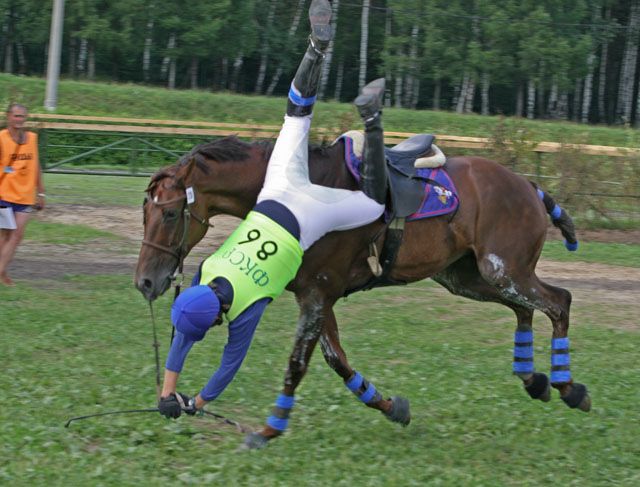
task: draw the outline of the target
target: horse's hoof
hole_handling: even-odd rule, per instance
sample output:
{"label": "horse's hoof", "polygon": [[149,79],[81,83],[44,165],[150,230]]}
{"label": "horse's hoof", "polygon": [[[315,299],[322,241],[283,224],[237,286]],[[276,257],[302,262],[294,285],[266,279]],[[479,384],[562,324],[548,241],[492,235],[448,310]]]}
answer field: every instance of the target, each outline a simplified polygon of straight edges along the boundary
{"label": "horse's hoof", "polygon": [[409,400],[405,398],[399,396],[395,396],[390,399],[392,402],[392,407],[390,413],[383,413],[387,419],[393,422],[399,423],[403,426],[407,426],[411,420]]}
{"label": "horse's hoof", "polygon": [[245,449],[259,449],[263,448],[268,445],[269,438],[266,437],[256,432],[251,432],[245,436],[243,447]]}
{"label": "horse's hoof", "polygon": [[571,408],[576,408],[581,410],[585,412],[589,412],[591,408],[591,399],[589,395],[586,387],[582,384],[576,383],[572,383],[570,392],[566,395],[560,398]]}
{"label": "horse's hoof", "polygon": [[538,399],[544,402],[550,401],[551,397],[551,389],[549,380],[546,374],[537,372],[533,374],[533,380],[531,384],[523,386],[532,399]]}
{"label": "horse's hoof", "polygon": [[591,409],[591,405],[592,405],[590,396],[587,393],[585,396],[577,407],[579,409],[585,412],[589,412]]}

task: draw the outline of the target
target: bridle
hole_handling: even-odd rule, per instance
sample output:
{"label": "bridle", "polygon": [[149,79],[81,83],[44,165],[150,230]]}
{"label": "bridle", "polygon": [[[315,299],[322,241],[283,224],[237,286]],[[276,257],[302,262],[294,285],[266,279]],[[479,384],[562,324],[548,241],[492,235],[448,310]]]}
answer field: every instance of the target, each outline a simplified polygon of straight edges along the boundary
{"label": "bridle", "polygon": [[[148,203],[152,204],[157,207],[166,207],[182,201],[182,207],[180,212],[184,220],[184,226],[181,240],[176,249],[143,239],[142,244],[156,249],[169,254],[176,258],[178,261],[177,275],[182,274],[183,265],[186,254],[185,250],[189,235],[190,222],[192,218],[200,224],[209,228],[215,227],[208,220],[201,217],[193,211],[192,206],[195,202],[195,195],[190,203],[186,189],[183,195],[177,197],[166,201],[159,202],[155,198],[151,199],[147,196],[144,201],[143,208]],[[146,217],[144,223],[146,226]]]}

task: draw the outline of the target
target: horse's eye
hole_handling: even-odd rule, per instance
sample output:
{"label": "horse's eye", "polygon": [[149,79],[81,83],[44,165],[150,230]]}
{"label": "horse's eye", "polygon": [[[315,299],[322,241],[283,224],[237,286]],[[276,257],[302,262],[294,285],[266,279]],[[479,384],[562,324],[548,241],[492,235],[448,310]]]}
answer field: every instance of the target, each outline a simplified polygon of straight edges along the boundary
{"label": "horse's eye", "polygon": [[163,213],[163,220],[164,222],[168,222],[173,221],[177,219],[178,214],[177,210],[173,209],[164,209],[162,213]]}

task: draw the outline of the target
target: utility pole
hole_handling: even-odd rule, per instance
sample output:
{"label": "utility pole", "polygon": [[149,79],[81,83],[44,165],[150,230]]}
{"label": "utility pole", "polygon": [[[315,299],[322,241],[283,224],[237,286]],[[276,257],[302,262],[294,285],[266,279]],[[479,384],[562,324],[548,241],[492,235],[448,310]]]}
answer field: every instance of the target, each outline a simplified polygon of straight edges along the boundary
{"label": "utility pole", "polygon": [[57,104],[57,96],[60,67],[62,37],[64,13],[64,0],[53,0],[53,7],[52,14],[48,56],[46,94],[44,106],[48,111],[55,111]]}

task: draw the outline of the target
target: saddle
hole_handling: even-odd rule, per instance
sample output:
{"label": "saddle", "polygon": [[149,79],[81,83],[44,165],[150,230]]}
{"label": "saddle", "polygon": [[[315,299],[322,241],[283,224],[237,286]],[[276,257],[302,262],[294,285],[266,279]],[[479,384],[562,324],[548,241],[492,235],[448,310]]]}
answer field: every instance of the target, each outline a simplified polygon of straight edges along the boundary
{"label": "saddle", "polygon": [[[428,134],[419,134],[411,137],[393,147],[385,149],[391,201],[386,213],[387,223],[383,247],[379,254],[376,242],[380,235],[376,236],[370,244],[369,258],[367,260],[374,277],[358,289],[350,289],[345,292],[345,296],[361,290],[368,290],[378,287],[406,284],[389,278],[402,241],[405,221],[419,210],[425,199],[425,182],[439,186],[441,183],[427,176],[434,169],[444,165],[446,158],[440,149],[434,144],[435,136]],[[338,140],[343,140],[345,144],[345,159],[348,169],[357,181],[360,177],[360,167],[364,143],[364,135],[357,131],[351,131],[342,135]]]}
{"label": "saddle", "polygon": [[[395,218],[404,218],[416,212],[419,208],[424,198],[424,184],[429,178],[424,176],[422,168],[436,168],[445,164],[446,158],[440,149],[434,144],[435,136],[428,134],[417,134],[390,148],[385,148],[385,153],[387,165],[391,200],[389,211]],[[349,131],[341,136],[338,140],[344,140],[345,146],[345,157],[349,170],[359,182],[361,161],[364,143],[364,137],[361,131]]]}

